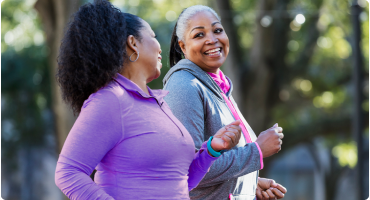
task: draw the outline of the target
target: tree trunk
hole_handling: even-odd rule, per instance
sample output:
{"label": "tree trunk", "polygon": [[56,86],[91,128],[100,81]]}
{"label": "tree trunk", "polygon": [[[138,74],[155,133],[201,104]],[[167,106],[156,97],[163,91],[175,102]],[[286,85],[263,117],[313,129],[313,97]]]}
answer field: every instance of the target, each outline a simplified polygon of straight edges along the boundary
{"label": "tree trunk", "polygon": [[230,51],[224,68],[225,74],[229,76],[233,81],[234,88],[233,95],[242,112],[249,123],[253,128],[257,134],[262,131],[268,128],[266,125],[268,113],[269,113],[268,100],[271,96],[270,92],[272,83],[273,71],[272,73],[273,47],[273,26],[266,27],[262,27],[260,23],[261,19],[266,15],[268,11],[274,9],[275,1],[262,0],[258,2],[256,10],[260,10],[257,17],[256,23],[257,29],[254,35],[254,41],[249,58],[249,65],[243,64],[243,54],[239,45],[239,40],[236,31],[237,29],[233,21],[233,15],[229,0],[218,0],[217,5],[224,26],[228,34],[230,43]]}
{"label": "tree trunk", "polygon": [[267,27],[263,27],[261,24],[261,19],[268,14],[267,12],[274,9],[276,1],[263,0],[259,1],[256,9],[260,11],[256,19],[256,24],[257,28],[253,38],[254,42],[250,54],[250,69],[247,78],[248,90],[243,92],[244,96],[242,103],[242,107],[248,121],[257,134],[273,125],[273,124],[267,125],[267,119],[269,111],[269,99],[272,95],[270,94],[273,77],[272,65],[274,56],[273,47],[274,43],[273,39],[274,33],[274,23]]}
{"label": "tree trunk", "polygon": [[233,81],[233,97],[239,106],[242,99],[241,92],[242,92],[241,78],[240,74],[245,68],[243,64],[242,56],[243,58],[243,53],[240,46],[237,31],[237,27],[234,25],[233,20],[234,14],[232,13],[232,9],[228,0],[217,0],[216,5],[219,15],[220,13],[221,20],[229,39],[230,48],[227,60],[225,62],[223,70],[226,75]]}
{"label": "tree trunk", "polygon": [[57,58],[59,51],[60,44],[64,34],[64,29],[72,13],[76,11],[79,5],[79,1],[67,0],[38,0],[35,5],[35,8],[38,12],[42,21],[44,30],[46,34],[46,42],[48,47],[49,53],[49,58],[50,75],[52,87],[52,106],[54,114],[55,129],[58,147],[58,153],[59,153],[70,130],[76,118],[73,114],[71,109],[62,101],[61,92],[60,88],[57,83],[55,77],[57,66]]}

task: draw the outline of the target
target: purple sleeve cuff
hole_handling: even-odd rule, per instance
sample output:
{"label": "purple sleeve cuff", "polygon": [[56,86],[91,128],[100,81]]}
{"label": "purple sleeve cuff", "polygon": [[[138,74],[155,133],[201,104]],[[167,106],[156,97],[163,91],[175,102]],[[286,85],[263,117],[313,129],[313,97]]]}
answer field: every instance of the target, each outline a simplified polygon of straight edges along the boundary
{"label": "purple sleeve cuff", "polygon": [[203,143],[201,148],[200,149],[195,155],[194,159],[189,168],[189,174],[188,183],[189,191],[197,186],[198,184],[209,170],[214,161],[218,159],[220,157],[213,157],[207,153],[207,144],[208,140]]}
{"label": "purple sleeve cuff", "polygon": [[256,145],[259,151],[260,157],[260,162],[261,166],[260,170],[263,169],[264,166],[263,161],[263,155],[261,150],[257,142],[254,142]]}

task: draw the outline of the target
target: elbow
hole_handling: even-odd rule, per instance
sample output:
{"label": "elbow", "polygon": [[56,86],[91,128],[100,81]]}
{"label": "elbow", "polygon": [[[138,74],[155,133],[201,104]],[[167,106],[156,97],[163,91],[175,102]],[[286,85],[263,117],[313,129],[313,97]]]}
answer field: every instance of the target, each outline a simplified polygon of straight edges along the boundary
{"label": "elbow", "polygon": [[60,190],[61,188],[61,183],[62,181],[61,179],[62,175],[61,177],[61,172],[59,168],[59,163],[57,163],[57,166],[55,170],[54,177],[55,184]]}
{"label": "elbow", "polygon": [[67,181],[72,179],[71,175],[73,175],[73,171],[71,174],[71,171],[67,168],[66,167],[63,163],[58,162],[55,170],[54,177],[55,184],[63,193],[66,191],[63,191],[66,187],[70,181]]}

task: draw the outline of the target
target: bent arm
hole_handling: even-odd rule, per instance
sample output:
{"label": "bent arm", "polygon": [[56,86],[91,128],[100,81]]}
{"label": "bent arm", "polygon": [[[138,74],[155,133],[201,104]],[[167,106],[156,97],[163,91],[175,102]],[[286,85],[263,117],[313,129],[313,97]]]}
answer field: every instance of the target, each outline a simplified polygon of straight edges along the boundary
{"label": "bent arm", "polygon": [[91,180],[90,175],[95,168],[109,151],[122,139],[122,126],[120,118],[120,106],[117,98],[114,94],[107,91],[103,91],[95,94],[85,105],[70,132],[67,138],[60,155],[58,161],[55,174],[55,183],[67,197],[73,200],[77,199],[108,200],[114,199],[108,194],[104,190]]}
{"label": "bent arm", "polygon": [[81,199],[104,200],[113,200],[113,198],[109,195],[97,185],[93,182],[89,175],[90,175],[94,168],[84,165],[78,162],[63,156],[64,155],[60,155],[57,165],[55,176],[55,183],[67,197],[73,200]]}
{"label": "bent arm", "polygon": [[237,178],[260,169],[260,158],[258,149],[254,143],[250,143],[245,146],[230,150],[222,154],[219,159],[217,159],[211,167],[209,171],[198,186],[202,187],[208,187],[216,185],[221,183],[227,181],[232,178]]}
{"label": "bent arm", "polygon": [[[205,120],[203,96],[200,88],[195,84],[192,81],[184,80],[179,76],[175,72],[165,86],[164,89],[169,91],[169,93],[165,98],[166,101],[174,115],[179,119],[187,129],[193,138],[196,148],[200,149],[205,140],[204,135]],[[242,147],[232,149],[224,153],[213,164],[208,172],[199,184],[200,187],[207,187],[219,184],[232,178],[236,178],[261,169],[260,156],[258,148],[253,142]]]}
{"label": "bent arm", "polygon": [[188,183],[188,187],[189,191],[196,187],[205,175],[209,170],[210,166],[214,163],[214,161],[218,159],[217,157],[211,157],[207,151],[207,141],[202,144],[202,146],[198,152],[196,153],[194,158],[189,168],[189,172],[188,177],[189,175]]}

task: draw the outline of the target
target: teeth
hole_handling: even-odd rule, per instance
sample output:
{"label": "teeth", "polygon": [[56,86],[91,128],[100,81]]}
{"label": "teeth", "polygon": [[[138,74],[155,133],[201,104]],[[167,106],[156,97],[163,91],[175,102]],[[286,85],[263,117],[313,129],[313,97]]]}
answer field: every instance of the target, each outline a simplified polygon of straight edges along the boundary
{"label": "teeth", "polygon": [[218,51],[222,50],[220,49],[222,48],[217,48],[215,49],[210,50],[205,52],[209,54],[210,53],[212,53]]}

